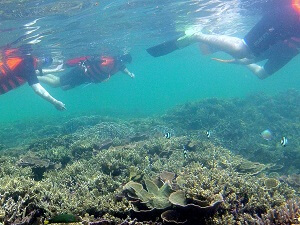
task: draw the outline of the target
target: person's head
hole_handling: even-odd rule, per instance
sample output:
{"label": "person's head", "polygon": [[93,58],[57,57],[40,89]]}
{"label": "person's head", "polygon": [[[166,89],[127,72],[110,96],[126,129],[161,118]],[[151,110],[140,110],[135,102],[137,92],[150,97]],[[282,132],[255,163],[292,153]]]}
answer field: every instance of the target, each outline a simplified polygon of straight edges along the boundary
{"label": "person's head", "polygon": [[44,56],[40,57],[37,59],[38,63],[38,67],[43,67],[41,68],[47,67],[51,65],[53,61],[53,58],[50,56]]}
{"label": "person's head", "polygon": [[119,55],[119,60],[124,63],[126,64],[127,63],[131,63],[132,61],[132,56],[128,53],[120,56]]}

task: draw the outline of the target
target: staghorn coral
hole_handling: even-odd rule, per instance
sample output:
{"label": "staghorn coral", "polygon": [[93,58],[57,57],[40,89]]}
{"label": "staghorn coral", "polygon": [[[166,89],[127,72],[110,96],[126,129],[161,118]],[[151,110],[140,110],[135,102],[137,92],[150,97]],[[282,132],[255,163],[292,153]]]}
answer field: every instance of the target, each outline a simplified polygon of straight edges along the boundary
{"label": "staghorn coral", "polygon": [[268,210],[266,213],[260,215],[254,214],[256,215],[252,216],[248,214],[242,218],[240,218],[240,222],[244,224],[248,224],[267,225],[283,225],[298,224],[300,223],[300,219],[299,199],[295,199],[297,200],[290,200],[288,201],[284,204]]}

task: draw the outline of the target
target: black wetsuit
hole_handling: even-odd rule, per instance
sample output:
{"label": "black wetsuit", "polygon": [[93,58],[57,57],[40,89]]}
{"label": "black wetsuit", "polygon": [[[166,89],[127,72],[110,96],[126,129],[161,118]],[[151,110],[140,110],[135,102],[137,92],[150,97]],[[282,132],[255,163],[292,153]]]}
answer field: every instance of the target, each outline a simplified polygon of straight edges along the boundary
{"label": "black wetsuit", "polygon": [[69,72],[64,74],[60,77],[60,83],[62,87],[71,88],[78,86],[85,83],[89,83],[90,81],[88,77],[86,76],[85,75],[82,69],[78,66],[77,66]]}
{"label": "black wetsuit", "polygon": [[[99,83],[107,79],[112,75],[121,70],[124,70],[126,67],[121,61],[116,58],[114,58],[114,67],[111,72],[112,73],[108,73],[100,70],[102,69],[99,67],[100,61],[100,59],[96,57],[95,59],[88,59],[83,61],[77,65],[69,72],[65,74],[60,77],[60,83],[62,88],[66,89],[70,89],[85,83]],[[89,77],[88,72],[86,68],[87,66],[96,68],[98,76],[96,77],[100,78],[96,82]]]}
{"label": "black wetsuit", "polygon": [[289,6],[285,6],[278,10],[268,13],[251,29],[249,33],[245,36],[244,41],[254,56],[261,60],[265,59],[269,59],[264,68],[266,72],[270,75],[277,71],[289,62],[293,58],[299,53],[298,49],[287,44],[292,37],[300,38],[300,16],[293,8]]}
{"label": "black wetsuit", "polygon": [[298,44],[298,48],[295,46],[291,46],[290,44],[290,40],[285,40],[287,41],[282,41],[277,43],[257,57],[257,61],[267,60],[267,61],[264,66],[264,68],[268,75],[270,75],[276,72],[284,66],[296,56],[299,54],[300,42]]}

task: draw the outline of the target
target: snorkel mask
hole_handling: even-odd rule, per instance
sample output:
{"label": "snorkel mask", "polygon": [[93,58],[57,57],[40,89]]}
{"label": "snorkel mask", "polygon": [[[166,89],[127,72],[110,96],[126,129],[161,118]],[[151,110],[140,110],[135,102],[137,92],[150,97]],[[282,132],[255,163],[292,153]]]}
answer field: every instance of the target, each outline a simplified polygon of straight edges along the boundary
{"label": "snorkel mask", "polygon": [[42,67],[47,67],[51,65],[53,61],[52,57],[48,56],[42,56],[44,57],[40,57],[39,60]]}

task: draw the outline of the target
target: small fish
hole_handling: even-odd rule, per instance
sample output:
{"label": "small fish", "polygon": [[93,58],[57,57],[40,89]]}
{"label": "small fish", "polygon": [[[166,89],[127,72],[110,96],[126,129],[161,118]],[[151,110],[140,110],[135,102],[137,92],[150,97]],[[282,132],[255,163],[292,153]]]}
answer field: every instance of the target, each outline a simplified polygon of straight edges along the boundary
{"label": "small fish", "polygon": [[171,137],[171,133],[170,132],[166,132],[164,136],[165,138],[170,139]]}
{"label": "small fish", "polygon": [[272,132],[268,129],[266,130],[265,130],[262,132],[261,133],[262,138],[268,141],[272,140]]}
{"label": "small fish", "polygon": [[183,145],[183,151],[184,159],[187,159],[187,156],[188,150],[186,145]]}
{"label": "small fish", "polygon": [[282,137],[282,140],[281,138],[280,142],[283,147],[287,147],[286,146],[288,143],[288,139],[286,137]]}
{"label": "small fish", "polygon": [[211,137],[211,131],[209,130],[207,131],[206,132],[206,137],[209,138]]}

